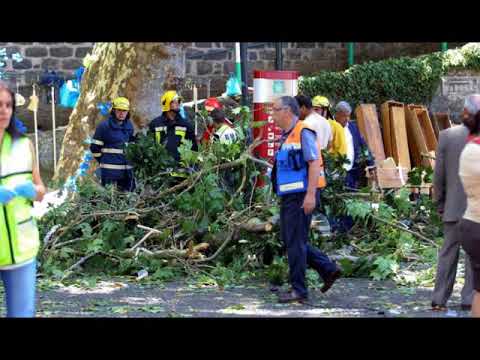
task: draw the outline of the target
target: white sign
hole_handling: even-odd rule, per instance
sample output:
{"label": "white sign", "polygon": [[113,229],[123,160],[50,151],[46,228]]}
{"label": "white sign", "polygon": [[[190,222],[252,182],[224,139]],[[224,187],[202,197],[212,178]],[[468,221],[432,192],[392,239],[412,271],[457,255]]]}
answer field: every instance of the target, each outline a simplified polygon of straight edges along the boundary
{"label": "white sign", "polygon": [[480,92],[480,76],[447,76],[442,78],[441,92],[443,96],[450,97],[463,97],[467,95]]}

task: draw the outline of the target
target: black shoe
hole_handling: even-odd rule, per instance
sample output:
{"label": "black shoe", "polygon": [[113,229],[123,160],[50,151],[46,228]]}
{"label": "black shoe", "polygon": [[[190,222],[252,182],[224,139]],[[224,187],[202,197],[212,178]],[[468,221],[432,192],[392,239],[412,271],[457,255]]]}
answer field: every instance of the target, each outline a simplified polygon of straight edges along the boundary
{"label": "black shoe", "polygon": [[443,312],[448,310],[446,306],[447,305],[442,305],[432,302],[431,305],[432,311],[437,312]]}
{"label": "black shoe", "polygon": [[465,304],[461,304],[461,307],[462,311],[471,311],[471,305]]}
{"label": "black shoe", "polygon": [[340,269],[336,268],[338,269],[336,270],[330,274],[329,275],[324,281],[323,287],[321,288],[321,292],[324,293],[328,291],[334,283],[336,280],[340,278],[342,274]]}
{"label": "black shoe", "polygon": [[291,303],[296,302],[303,303],[309,299],[307,297],[299,296],[294,290],[292,291],[279,294],[278,298],[279,303]]}

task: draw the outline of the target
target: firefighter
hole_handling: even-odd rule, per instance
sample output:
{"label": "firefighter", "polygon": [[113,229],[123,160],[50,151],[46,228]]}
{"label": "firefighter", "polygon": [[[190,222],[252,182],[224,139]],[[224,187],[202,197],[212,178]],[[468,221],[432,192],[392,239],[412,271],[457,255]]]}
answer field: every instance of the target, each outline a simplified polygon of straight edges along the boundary
{"label": "firefighter", "polygon": [[112,108],[108,119],[99,124],[93,137],[90,149],[94,157],[100,163],[101,177],[101,182],[103,186],[110,184],[115,184],[121,191],[134,191],[135,185],[132,166],[128,164],[124,151],[126,145],[130,142],[134,142],[134,129],[130,119],[130,105],[129,100],[124,97],[118,97],[113,102]]}
{"label": "firefighter", "polygon": [[[178,164],[180,161],[180,155],[178,148],[184,140],[190,140],[192,143],[192,151],[198,151],[198,147],[193,126],[187,121],[180,116],[180,98],[176,91],[171,90],[164,93],[161,98],[162,115],[152,120],[149,126],[149,130],[155,136],[156,142],[165,146],[167,150]],[[172,176],[179,177],[186,177],[181,171],[172,173]]]}

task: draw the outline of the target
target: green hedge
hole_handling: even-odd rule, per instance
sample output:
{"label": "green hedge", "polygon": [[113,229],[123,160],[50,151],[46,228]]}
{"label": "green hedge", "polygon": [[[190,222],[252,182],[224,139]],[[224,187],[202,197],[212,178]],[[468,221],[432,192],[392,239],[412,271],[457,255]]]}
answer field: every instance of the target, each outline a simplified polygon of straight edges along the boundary
{"label": "green hedge", "polygon": [[353,107],[360,103],[373,103],[378,105],[389,100],[394,100],[406,103],[425,104],[429,103],[443,76],[456,69],[480,70],[480,43],[470,43],[460,48],[446,51],[433,53],[413,58],[408,57],[394,58],[376,62],[369,62],[359,65],[355,65],[342,72],[323,71],[315,75],[301,78],[299,84],[299,92],[309,96],[322,95],[329,97],[330,101],[337,102],[341,100],[349,101]]}

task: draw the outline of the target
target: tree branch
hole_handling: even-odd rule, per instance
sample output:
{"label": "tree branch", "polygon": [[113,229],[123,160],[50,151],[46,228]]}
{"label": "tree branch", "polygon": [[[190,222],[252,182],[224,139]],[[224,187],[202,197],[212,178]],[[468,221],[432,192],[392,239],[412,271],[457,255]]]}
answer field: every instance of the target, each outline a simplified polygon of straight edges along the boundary
{"label": "tree branch", "polygon": [[409,233],[431,244],[435,247],[439,246],[432,240],[428,238],[427,238],[419,233],[406,228],[399,225],[395,223],[390,222],[374,215],[372,215],[372,219],[373,218],[388,225],[392,226],[398,229]]}
{"label": "tree branch", "polygon": [[233,230],[231,234],[217,250],[213,255],[207,258],[203,259],[194,260],[193,262],[195,263],[199,263],[208,262],[213,260],[219,256],[220,254],[231,241],[237,237],[237,230]]}

